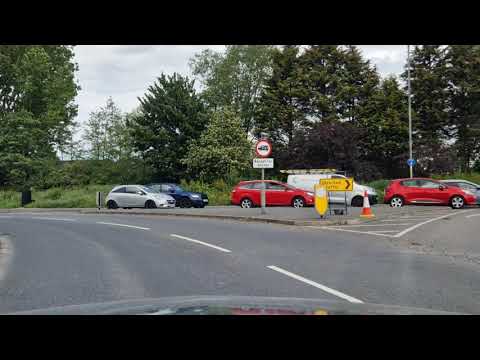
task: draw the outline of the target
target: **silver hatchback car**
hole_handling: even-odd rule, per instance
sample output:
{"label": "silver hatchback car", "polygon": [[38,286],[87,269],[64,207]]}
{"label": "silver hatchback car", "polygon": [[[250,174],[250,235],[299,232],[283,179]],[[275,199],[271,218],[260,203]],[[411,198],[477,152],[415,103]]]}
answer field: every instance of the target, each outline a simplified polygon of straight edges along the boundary
{"label": "silver hatchback car", "polygon": [[158,192],[157,190],[141,185],[121,185],[113,188],[105,199],[107,208],[110,209],[139,207],[142,208],[175,208],[175,200],[172,196]]}

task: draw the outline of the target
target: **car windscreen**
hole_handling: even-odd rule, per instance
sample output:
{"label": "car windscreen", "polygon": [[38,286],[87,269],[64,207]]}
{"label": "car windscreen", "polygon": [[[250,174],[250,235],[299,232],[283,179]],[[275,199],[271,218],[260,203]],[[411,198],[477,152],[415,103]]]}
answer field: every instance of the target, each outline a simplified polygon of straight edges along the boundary
{"label": "car windscreen", "polygon": [[172,186],[175,190],[177,192],[182,192],[184,191],[183,188],[177,185],[172,185]]}

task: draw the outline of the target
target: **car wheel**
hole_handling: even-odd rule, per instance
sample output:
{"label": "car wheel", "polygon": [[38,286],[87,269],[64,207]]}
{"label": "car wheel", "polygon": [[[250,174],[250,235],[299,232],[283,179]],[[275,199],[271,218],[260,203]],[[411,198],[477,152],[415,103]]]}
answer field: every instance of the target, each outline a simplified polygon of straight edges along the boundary
{"label": "car wheel", "polygon": [[450,201],[450,206],[454,209],[460,209],[464,207],[465,203],[463,197],[459,196],[453,196]]}
{"label": "car wheel", "polygon": [[295,208],[301,208],[305,206],[305,200],[303,198],[299,197],[295,197],[292,202],[292,206]]}
{"label": "car wheel", "polygon": [[404,205],[404,201],[402,197],[396,196],[394,196],[390,201],[390,206],[393,207],[402,207]]}
{"label": "car wheel", "polygon": [[241,200],[240,206],[243,208],[252,208],[253,206],[253,204],[251,200],[247,198],[245,198]]}
{"label": "car wheel", "polygon": [[354,207],[362,207],[363,205],[363,197],[359,196],[355,196],[352,200],[351,202],[351,206]]}
{"label": "car wheel", "polygon": [[118,205],[115,201],[111,200],[110,199],[107,203],[107,208],[110,209],[118,209]]}
{"label": "car wheel", "polygon": [[192,203],[188,198],[183,198],[181,199],[180,199],[179,203],[179,207],[184,208],[191,208],[193,204]]}
{"label": "car wheel", "polygon": [[145,208],[150,209],[152,209],[157,208],[157,207],[154,201],[151,200],[147,200],[145,204]]}

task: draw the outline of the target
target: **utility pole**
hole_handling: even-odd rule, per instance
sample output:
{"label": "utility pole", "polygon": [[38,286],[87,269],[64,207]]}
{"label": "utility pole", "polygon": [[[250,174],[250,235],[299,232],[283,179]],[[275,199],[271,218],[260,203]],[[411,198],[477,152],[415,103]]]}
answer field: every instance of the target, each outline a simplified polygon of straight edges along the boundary
{"label": "utility pole", "polygon": [[407,60],[408,82],[408,106],[409,128],[409,158],[410,178],[413,178],[413,166],[412,159],[413,161],[412,146],[412,129],[411,108],[411,90],[410,69],[410,45],[407,45]]}

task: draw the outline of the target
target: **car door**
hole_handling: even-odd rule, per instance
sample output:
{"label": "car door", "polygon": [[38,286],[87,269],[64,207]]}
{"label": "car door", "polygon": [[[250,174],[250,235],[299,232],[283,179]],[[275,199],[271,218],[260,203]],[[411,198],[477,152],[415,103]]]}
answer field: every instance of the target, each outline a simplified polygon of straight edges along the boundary
{"label": "car door", "polygon": [[269,205],[290,205],[289,198],[289,194],[286,187],[280,184],[271,182],[267,182],[266,197],[266,203]]}
{"label": "car door", "polygon": [[126,187],[124,186],[122,187],[121,187],[112,192],[111,197],[117,204],[120,207],[127,207],[126,192]]}
{"label": "car door", "polygon": [[438,182],[433,181],[429,180],[417,180],[418,185],[420,189],[421,198],[421,202],[426,203],[434,203],[443,204],[448,203],[449,199],[449,194],[442,185]]}
{"label": "car door", "polygon": [[417,180],[413,179],[411,180],[404,180],[400,182],[401,190],[399,195],[400,195],[404,198],[406,202],[411,202],[415,203],[420,201],[421,197],[421,190],[418,186]]}
{"label": "car door", "polygon": [[476,197],[476,203],[479,204],[480,204],[480,191],[479,187],[471,183],[467,182],[456,182],[454,183],[447,183],[447,185],[455,186],[474,194]]}
{"label": "car door", "polygon": [[129,207],[144,207],[146,201],[145,196],[139,195],[136,193],[142,190],[137,187],[133,186],[127,186],[125,196],[128,208]]}
{"label": "car door", "polygon": [[[261,195],[262,183],[263,182],[259,181],[254,183],[253,184],[252,188],[248,190],[251,199],[255,205],[260,205],[261,203]],[[266,204],[268,204],[267,200],[266,199]]]}

